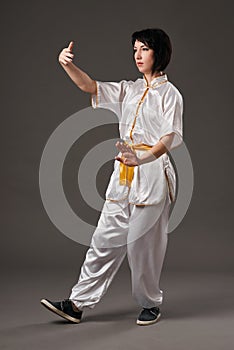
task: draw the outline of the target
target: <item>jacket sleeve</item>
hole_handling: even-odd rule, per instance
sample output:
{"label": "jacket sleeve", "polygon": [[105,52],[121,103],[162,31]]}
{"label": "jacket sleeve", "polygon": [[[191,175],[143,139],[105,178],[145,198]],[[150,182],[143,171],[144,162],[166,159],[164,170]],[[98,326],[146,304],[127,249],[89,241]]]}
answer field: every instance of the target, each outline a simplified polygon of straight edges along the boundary
{"label": "jacket sleeve", "polygon": [[163,105],[163,118],[162,123],[160,129],[160,139],[167,134],[174,133],[174,137],[172,142],[171,147],[172,148],[179,146],[183,141],[183,98],[181,94],[178,90],[172,89],[167,92],[167,94],[164,98]]}
{"label": "jacket sleeve", "polygon": [[122,110],[122,105],[124,98],[127,93],[129,88],[133,83],[133,81],[129,81],[123,80],[119,82],[107,82],[95,81],[97,88],[97,90],[96,94],[91,94],[91,105],[94,109],[98,108],[102,108],[107,109],[112,111],[117,115],[119,119],[121,118]]}

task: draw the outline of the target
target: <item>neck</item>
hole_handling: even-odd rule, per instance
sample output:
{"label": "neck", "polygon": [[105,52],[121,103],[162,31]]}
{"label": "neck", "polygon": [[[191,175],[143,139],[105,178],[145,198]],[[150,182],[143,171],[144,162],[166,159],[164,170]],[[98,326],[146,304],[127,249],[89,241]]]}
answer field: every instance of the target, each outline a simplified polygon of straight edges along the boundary
{"label": "neck", "polygon": [[165,75],[164,74],[163,72],[159,72],[154,74],[149,73],[145,73],[144,75],[148,83],[149,85],[153,79],[159,76]]}

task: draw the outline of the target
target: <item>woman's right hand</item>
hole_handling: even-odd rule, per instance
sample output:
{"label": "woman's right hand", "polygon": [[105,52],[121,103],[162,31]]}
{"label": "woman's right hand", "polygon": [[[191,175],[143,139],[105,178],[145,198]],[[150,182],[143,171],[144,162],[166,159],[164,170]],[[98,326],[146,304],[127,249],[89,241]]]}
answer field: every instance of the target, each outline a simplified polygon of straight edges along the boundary
{"label": "woman's right hand", "polygon": [[60,53],[58,57],[59,63],[64,65],[68,65],[66,64],[71,63],[74,57],[74,53],[73,55],[72,51],[74,43],[72,40],[71,42],[70,42],[68,47],[63,49]]}

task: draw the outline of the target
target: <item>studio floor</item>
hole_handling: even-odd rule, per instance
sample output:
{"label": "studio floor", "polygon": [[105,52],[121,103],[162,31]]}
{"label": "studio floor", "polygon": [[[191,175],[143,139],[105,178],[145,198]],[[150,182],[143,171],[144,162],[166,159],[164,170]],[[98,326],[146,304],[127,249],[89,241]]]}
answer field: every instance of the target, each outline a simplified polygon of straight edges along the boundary
{"label": "studio floor", "polygon": [[71,324],[46,309],[40,305],[40,299],[44,297],[52,300],[58,300],[68,297],[70,289],[77,279],[77,271],[72,271],[57,269],[35,269],[15,270],[11,269],[2,273],[1,284],[1,318],[0,349],[21,350],[58,350],[62,349],[71,350],[75,349],[104,350],[156,349],[161,350],[197,350],[201,349],[208,350],[228,350],[233,349],[234,343],[233,327],[234,323],[234,305],[233,300],[234,276],[225,272],[167,271],[162,272],[160,287],[164,292],[164,301],[161,307],[162,317],[157,323],[149,326],[138,326],[135,322],[140,309],[131,296],[130,274],[125,261],[122,265],[106,294],[95,308],[85,310],[80,324]]}

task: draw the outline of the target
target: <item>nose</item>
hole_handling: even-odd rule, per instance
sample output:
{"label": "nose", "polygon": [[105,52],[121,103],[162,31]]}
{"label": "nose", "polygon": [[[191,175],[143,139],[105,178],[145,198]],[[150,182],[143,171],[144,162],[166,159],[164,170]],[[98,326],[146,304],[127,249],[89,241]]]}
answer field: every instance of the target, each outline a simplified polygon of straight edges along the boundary
{"label": "nose", "polygon": [[141,59],[141,52],[140,51],[136,51],[135,56],[135,58],[136,60]]}

